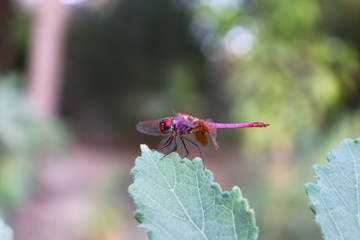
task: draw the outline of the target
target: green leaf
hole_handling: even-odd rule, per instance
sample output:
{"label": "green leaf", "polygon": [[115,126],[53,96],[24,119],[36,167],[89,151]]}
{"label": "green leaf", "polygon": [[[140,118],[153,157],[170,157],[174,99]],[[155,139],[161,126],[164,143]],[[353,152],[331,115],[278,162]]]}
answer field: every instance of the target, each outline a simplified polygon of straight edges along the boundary
{"label": "green leaf", "polygon": [[13,233],[10,227],[9,227],[4,223],[2,219],[0,219],[0,240],[12,240],[13,238]]}
{"label": "green leaf", "polygon": [[129,192],[134,199],[137,210],[133,216],[141,223],[139,227],[147,229],[149,238],[155,240],[168,239],[180,240],[217,239],[222,240],[239,239],[256,239],[258,235],[258,229],[255,224],[254,211],[248,208],[248,203],[242,196],[240,189],[235,186],[230,193],[221,191],[219,185],[213,182],[213,175],[209,170],[205,170],[201,160],[197,158],[192,162],[187,159],[182,159],[175,153],[163,158],[163,154],[152,151],[145,145],[141,145],[142,155],[136,159],[136,163],[131,172],[135,182],[129,187]]}
{"label": "green leaf", "polygon": [[345,139],[341,144],[339,148],[335,149],[327,154],[328,163],[327,166],[318,165],[314,165],[313,168],[315,175],[316,184],[312,183],[306,184],[306,192],[311,201],[309,205],[310,209],[314,212],[316,221],[320,226],[325,240],[360,240],[360,190],[359,186],[360,182],[359,176],[360,170],[360,139],[355,140],[349,139]]}

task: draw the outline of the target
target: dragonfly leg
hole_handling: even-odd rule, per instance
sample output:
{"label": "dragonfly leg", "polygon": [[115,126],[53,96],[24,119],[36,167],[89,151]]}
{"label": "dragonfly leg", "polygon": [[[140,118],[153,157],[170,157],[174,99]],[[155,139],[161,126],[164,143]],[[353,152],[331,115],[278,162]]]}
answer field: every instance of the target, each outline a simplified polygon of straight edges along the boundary
{"label": "dragonfly leg", "polygon": [[191,140],[183,136],[180,136],[181,139],[184,139],[196,146],[200,154],[203,164],[203,165],[205,169],[205,165],[201,150],[200,151],[199,145],[194,142]]}
{"label": "dragonfly leg", "polygon": [[164,154],[164,155],[161,159],[165,158],[167,156],[173,152],[175,152],[177,149],[177,138],[176,133],[174,137],[173,135],[174,140],[175,138],[174,142],[174,146],[172,150]]}
{"label": "dragonfly leg", "polygon": [[167,140],[159,149],[163,149],[169,146],[169,144],[170,146],[174,138],[174,136],[170,136]]}
{"label": "dragonfly leg", "polygon": [[181,157],[183,158],[187,157],[189,154],[189,152],[183,139],[183,137],[180,137],[180,138],[182,142],[186,152],[185,156]]}

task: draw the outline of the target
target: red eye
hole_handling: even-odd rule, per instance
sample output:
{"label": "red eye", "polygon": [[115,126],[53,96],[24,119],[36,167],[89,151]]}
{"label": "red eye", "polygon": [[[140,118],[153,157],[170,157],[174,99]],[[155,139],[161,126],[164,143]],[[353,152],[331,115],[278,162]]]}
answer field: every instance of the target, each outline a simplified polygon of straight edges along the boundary
{"label": "red eye", "polygon": [[164,134],[168,134],[171,133],[173,125],[173,120],[169,119],[166,119],[162,120],[159,124],[159,128],[160,132]]}

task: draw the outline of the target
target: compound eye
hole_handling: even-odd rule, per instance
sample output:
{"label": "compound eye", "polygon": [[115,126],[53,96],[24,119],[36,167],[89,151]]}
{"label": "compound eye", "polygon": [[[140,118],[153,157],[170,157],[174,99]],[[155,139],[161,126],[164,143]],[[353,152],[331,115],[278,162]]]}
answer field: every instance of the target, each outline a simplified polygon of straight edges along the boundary
{"label": "compound eye", "polygon": [[167,134],[171,133],[173,126],[173,121],[170,119],[166,119],[162,120],[159,124],[159,129],[162,134]]}

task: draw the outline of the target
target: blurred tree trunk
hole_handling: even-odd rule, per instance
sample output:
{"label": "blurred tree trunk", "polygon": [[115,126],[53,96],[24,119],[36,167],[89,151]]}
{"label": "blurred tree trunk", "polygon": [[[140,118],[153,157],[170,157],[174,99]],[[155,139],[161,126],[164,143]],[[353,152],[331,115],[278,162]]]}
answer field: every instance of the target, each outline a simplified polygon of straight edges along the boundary
{"label": "blurred tree trunk", "polygon": [[66,26],[69,18],[70,7],[63,5],[57,0],[43,0],[38,3],[32,34],[32,39],[29,60],[29,67],[27,95],[38,117],[45,120],[50,120],[56,117],[58,111],[59,99],[62,84],[61,84],[63,76],[62,72],[63,68],[63,48],[66,30]]}
{"label": "blurred tree trunk", "polygon": [[10,70],[11,66],[11,50],[10,39],[11,37],[9,33],[9,24],[11,19],[12,9],[12,2],[9,0],[0,0],[0,74],[3,74]]}

